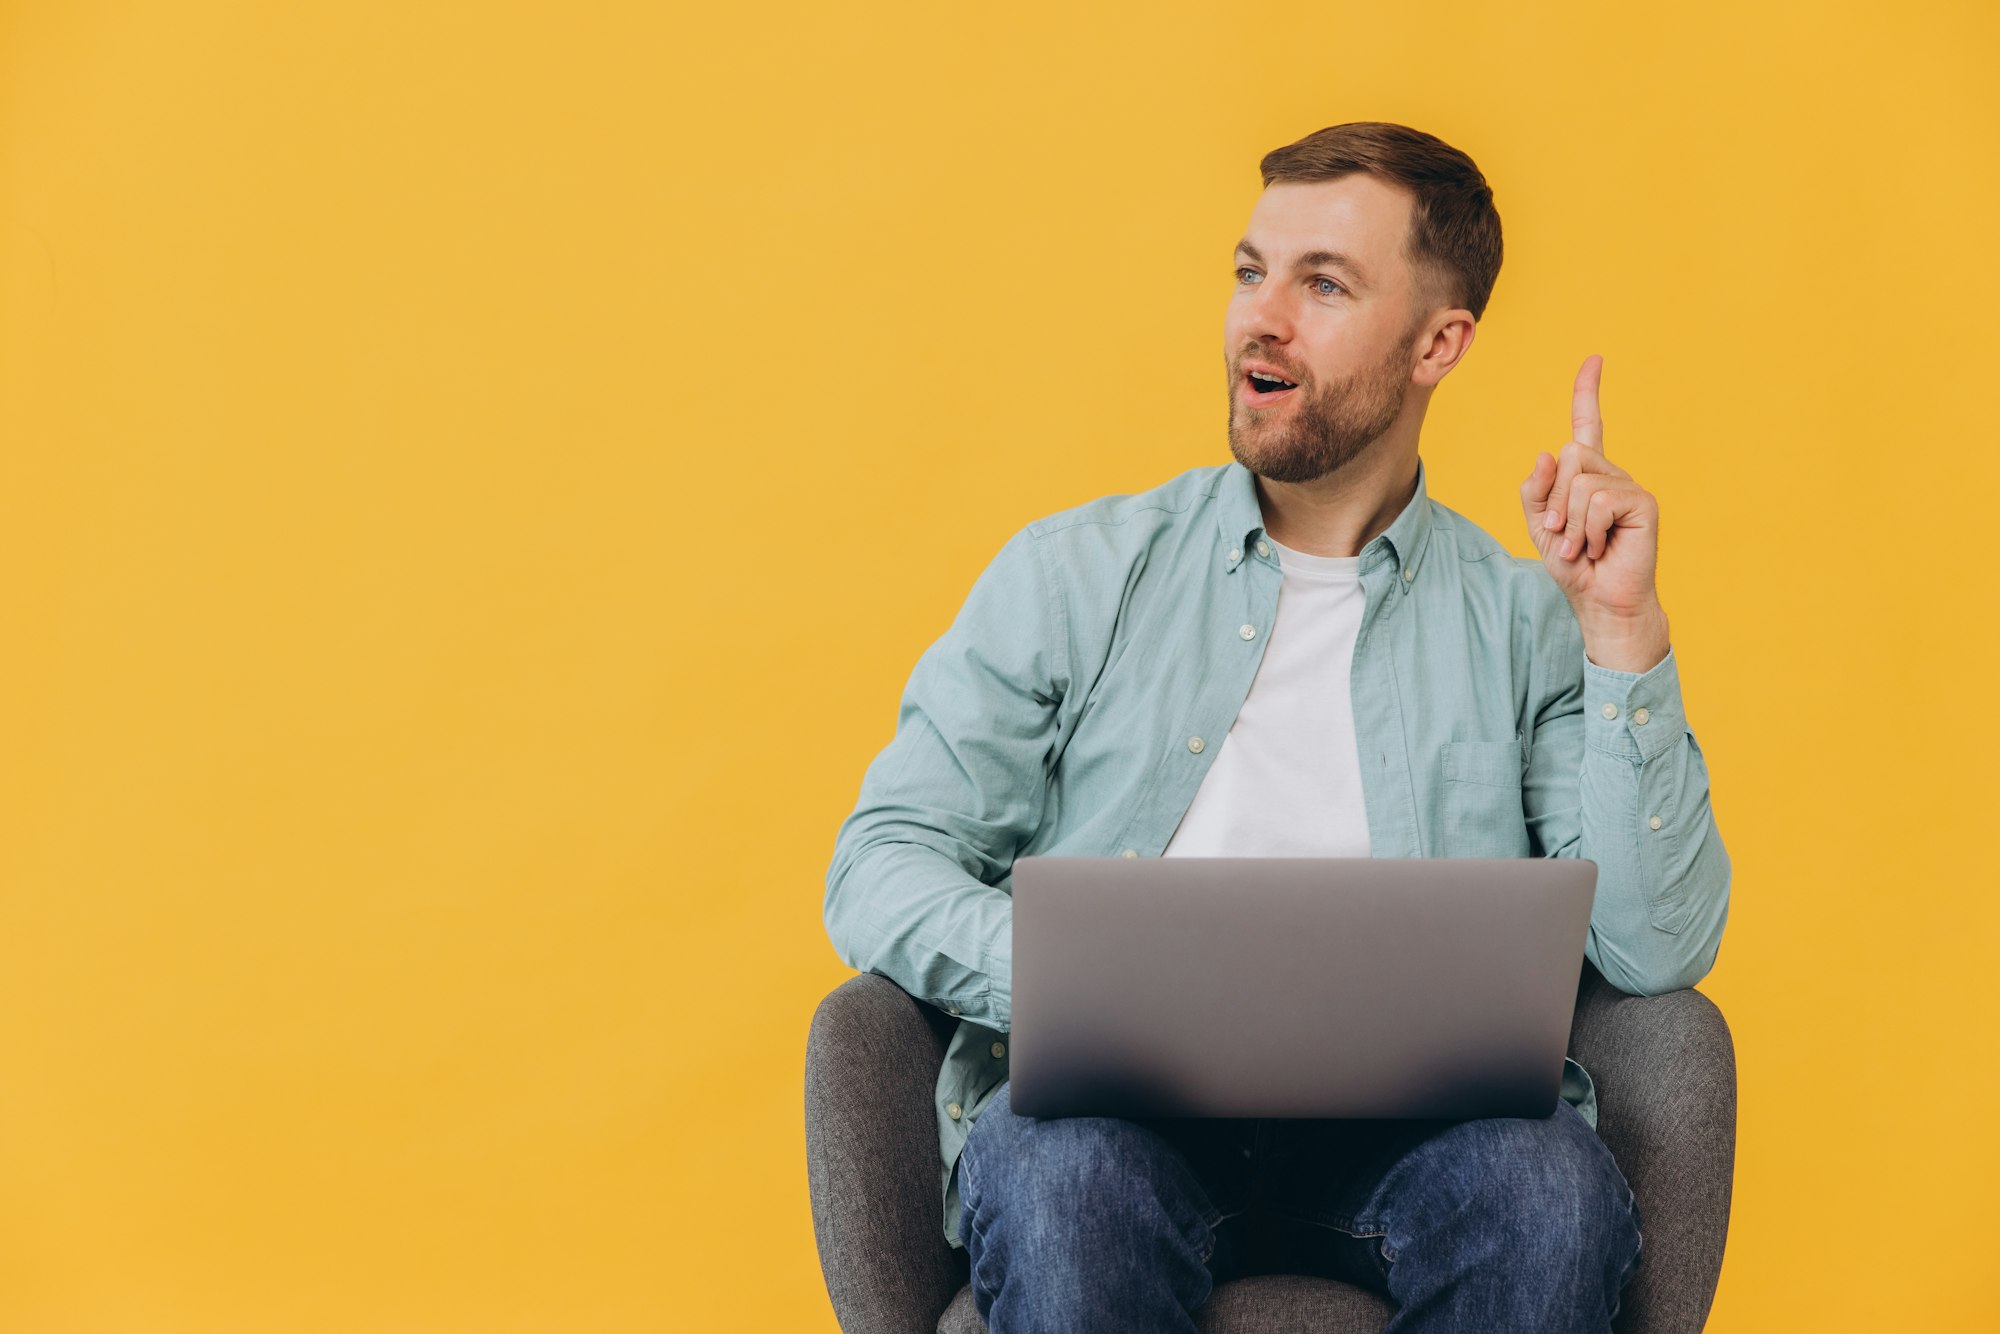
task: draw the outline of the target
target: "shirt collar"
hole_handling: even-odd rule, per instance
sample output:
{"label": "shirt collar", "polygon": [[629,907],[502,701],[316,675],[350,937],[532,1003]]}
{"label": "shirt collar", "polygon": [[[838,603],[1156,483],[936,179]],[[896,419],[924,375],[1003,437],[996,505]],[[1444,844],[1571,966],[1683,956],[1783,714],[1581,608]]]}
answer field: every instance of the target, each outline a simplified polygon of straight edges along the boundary
{"label": "shirt collar", "polygon": [[[1387,557],[1403,572],[1396,582],[1407,594],[1420,568],[1433,525],[1433,514],[1428,500],[1426,466],[1419,456],[1414,494],[1387,530],[1372,539],[1361,551],[1364,569]],[[1226,569],[1233,572],[1253,551],[1263,533],[1264,521],[1256,489],[1255,475],[1238,460],[1225,465],[1220,481],[1218,515]],[[1275,555],[1268,558],[1275,565]]]}

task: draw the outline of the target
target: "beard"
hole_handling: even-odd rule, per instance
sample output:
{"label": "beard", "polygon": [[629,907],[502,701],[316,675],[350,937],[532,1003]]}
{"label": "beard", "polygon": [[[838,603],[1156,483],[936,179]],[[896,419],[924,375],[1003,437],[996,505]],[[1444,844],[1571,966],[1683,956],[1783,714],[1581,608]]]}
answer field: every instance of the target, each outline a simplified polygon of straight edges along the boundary
{"label": "beard", "polygon": [[1257,410],[1246,405],[1240,395],[1240,369],[1230,377],[1229,441],[1233,456],[1252,472],[1273,481],[1291,483],[1311,481],[1342,468],[1388,431],[1400,414],[1409,376],[1406,349],[1399,347],[1376,368],[1324,386],[1302,385],[1291,393],[1300,400]]}

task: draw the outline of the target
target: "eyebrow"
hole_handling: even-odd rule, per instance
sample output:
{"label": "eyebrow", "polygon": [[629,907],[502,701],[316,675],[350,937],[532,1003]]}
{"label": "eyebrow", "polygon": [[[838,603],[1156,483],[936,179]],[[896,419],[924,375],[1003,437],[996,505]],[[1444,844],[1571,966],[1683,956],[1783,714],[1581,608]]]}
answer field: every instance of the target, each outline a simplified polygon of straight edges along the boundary
{"label": "eyebrow", "polygon": [[[1370,281],[1365,271],[1352,257],[1337,251],[1318,249],[1304,252],[1294,262],[1295,271],[1318,267],[1330,267],[1344,270],[1360,285],[1368,285]],[[1265,264],[1264,256],[1245,238],[1237,243],[1235,253],[1245,255],[1258,264]]]}

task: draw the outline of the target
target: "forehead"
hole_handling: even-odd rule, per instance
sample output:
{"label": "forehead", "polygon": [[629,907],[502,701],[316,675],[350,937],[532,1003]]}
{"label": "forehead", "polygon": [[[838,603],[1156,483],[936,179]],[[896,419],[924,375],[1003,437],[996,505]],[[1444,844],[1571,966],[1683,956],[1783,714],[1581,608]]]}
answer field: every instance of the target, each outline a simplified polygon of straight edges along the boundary
{"label": "forehead", "polygon": [[1267,187],[1254,205],[1244,236],[1274,269],[1289,266],[1297,256],[1319,249],[1351,255],[1377,283],[1400,284],[1406,267],[1402,254],[1414,198],[1411,192],[1367,174],[1355,173],[1333,181],[1279,182]]}

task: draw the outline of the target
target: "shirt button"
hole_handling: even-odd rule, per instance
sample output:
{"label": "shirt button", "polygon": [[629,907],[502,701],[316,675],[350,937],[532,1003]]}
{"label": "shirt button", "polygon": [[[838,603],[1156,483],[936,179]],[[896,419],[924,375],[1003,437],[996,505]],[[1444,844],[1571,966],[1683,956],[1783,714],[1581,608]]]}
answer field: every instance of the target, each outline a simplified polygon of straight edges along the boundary
{"label": "shirt button", "polygon": [[960,1104],[953,1102],[948,1105],[946,1110],[949,1117],[955,1120],[960,1119],[962,1112]]}
{"label": "shirt button", "polygon": [[1403,571],[1403,578],[1406,583],[1413,580],[1414,575],[1413,568],[1409,567],[1405,567]]}
{"label": "shirt button", "polygon": [[1256,549],[1259,555],[1269,556],[1269,548],[1266,542],[1260,540],[1257,544]]}
{"label": "shirt button", "polygon": [[1255,626],[1250,624],[1246,624],[1240,627],[1239,632],[1240,637],[1246,641],[1253,640],[1257,632]]}
{"label": "shirt button", "polygon": [[1607,703],[1602,708],[1602,716],[1608,720],[1616,718],[1618,713],[1617,706]]}
{"label": "shirt button", "polygon": [[1139,856],[1135,848],[1127,848],[1122,851],[1121,856],[1127,858],[1135,858]]}
{"label": "shirt button", "polygon": [[1228,554],[1228,561],[1235,562],[1240,558],[1241,554],[1240,549],[1231,549]]}
{"label": "shirt button", "polygon": [[1648,821],[1650,828],[1657,830],[1661,828],[1662,824],[1661,818],[1654,814]]}
{"label": "shirt button", "polygon": [[1641,725],[1646,724],[1649,718],[1649,712],[1645,707],[1640,707],[1634,711],[1633,718],[1634,723]]}
{"label": "shirt button", "polygon": [[1005,1047],[1004,1043],[996,1041],[990,1046],[991,1054],[996,1058],[1000,1058],[1004,1056],[1005,1052]]}
{"label": "shirt button", "polygon": [[954,1003],[948,1003],[946,1007],[948,1013],[955,1016],[960,1014],[960,1008],[958,1004]]}
{"label": "shirt button", "polygon": [[1199,753],[1203,750],[1205,744],[1202,738],[1197,735],[1188,739],[1187,746],[1190,752]]}

